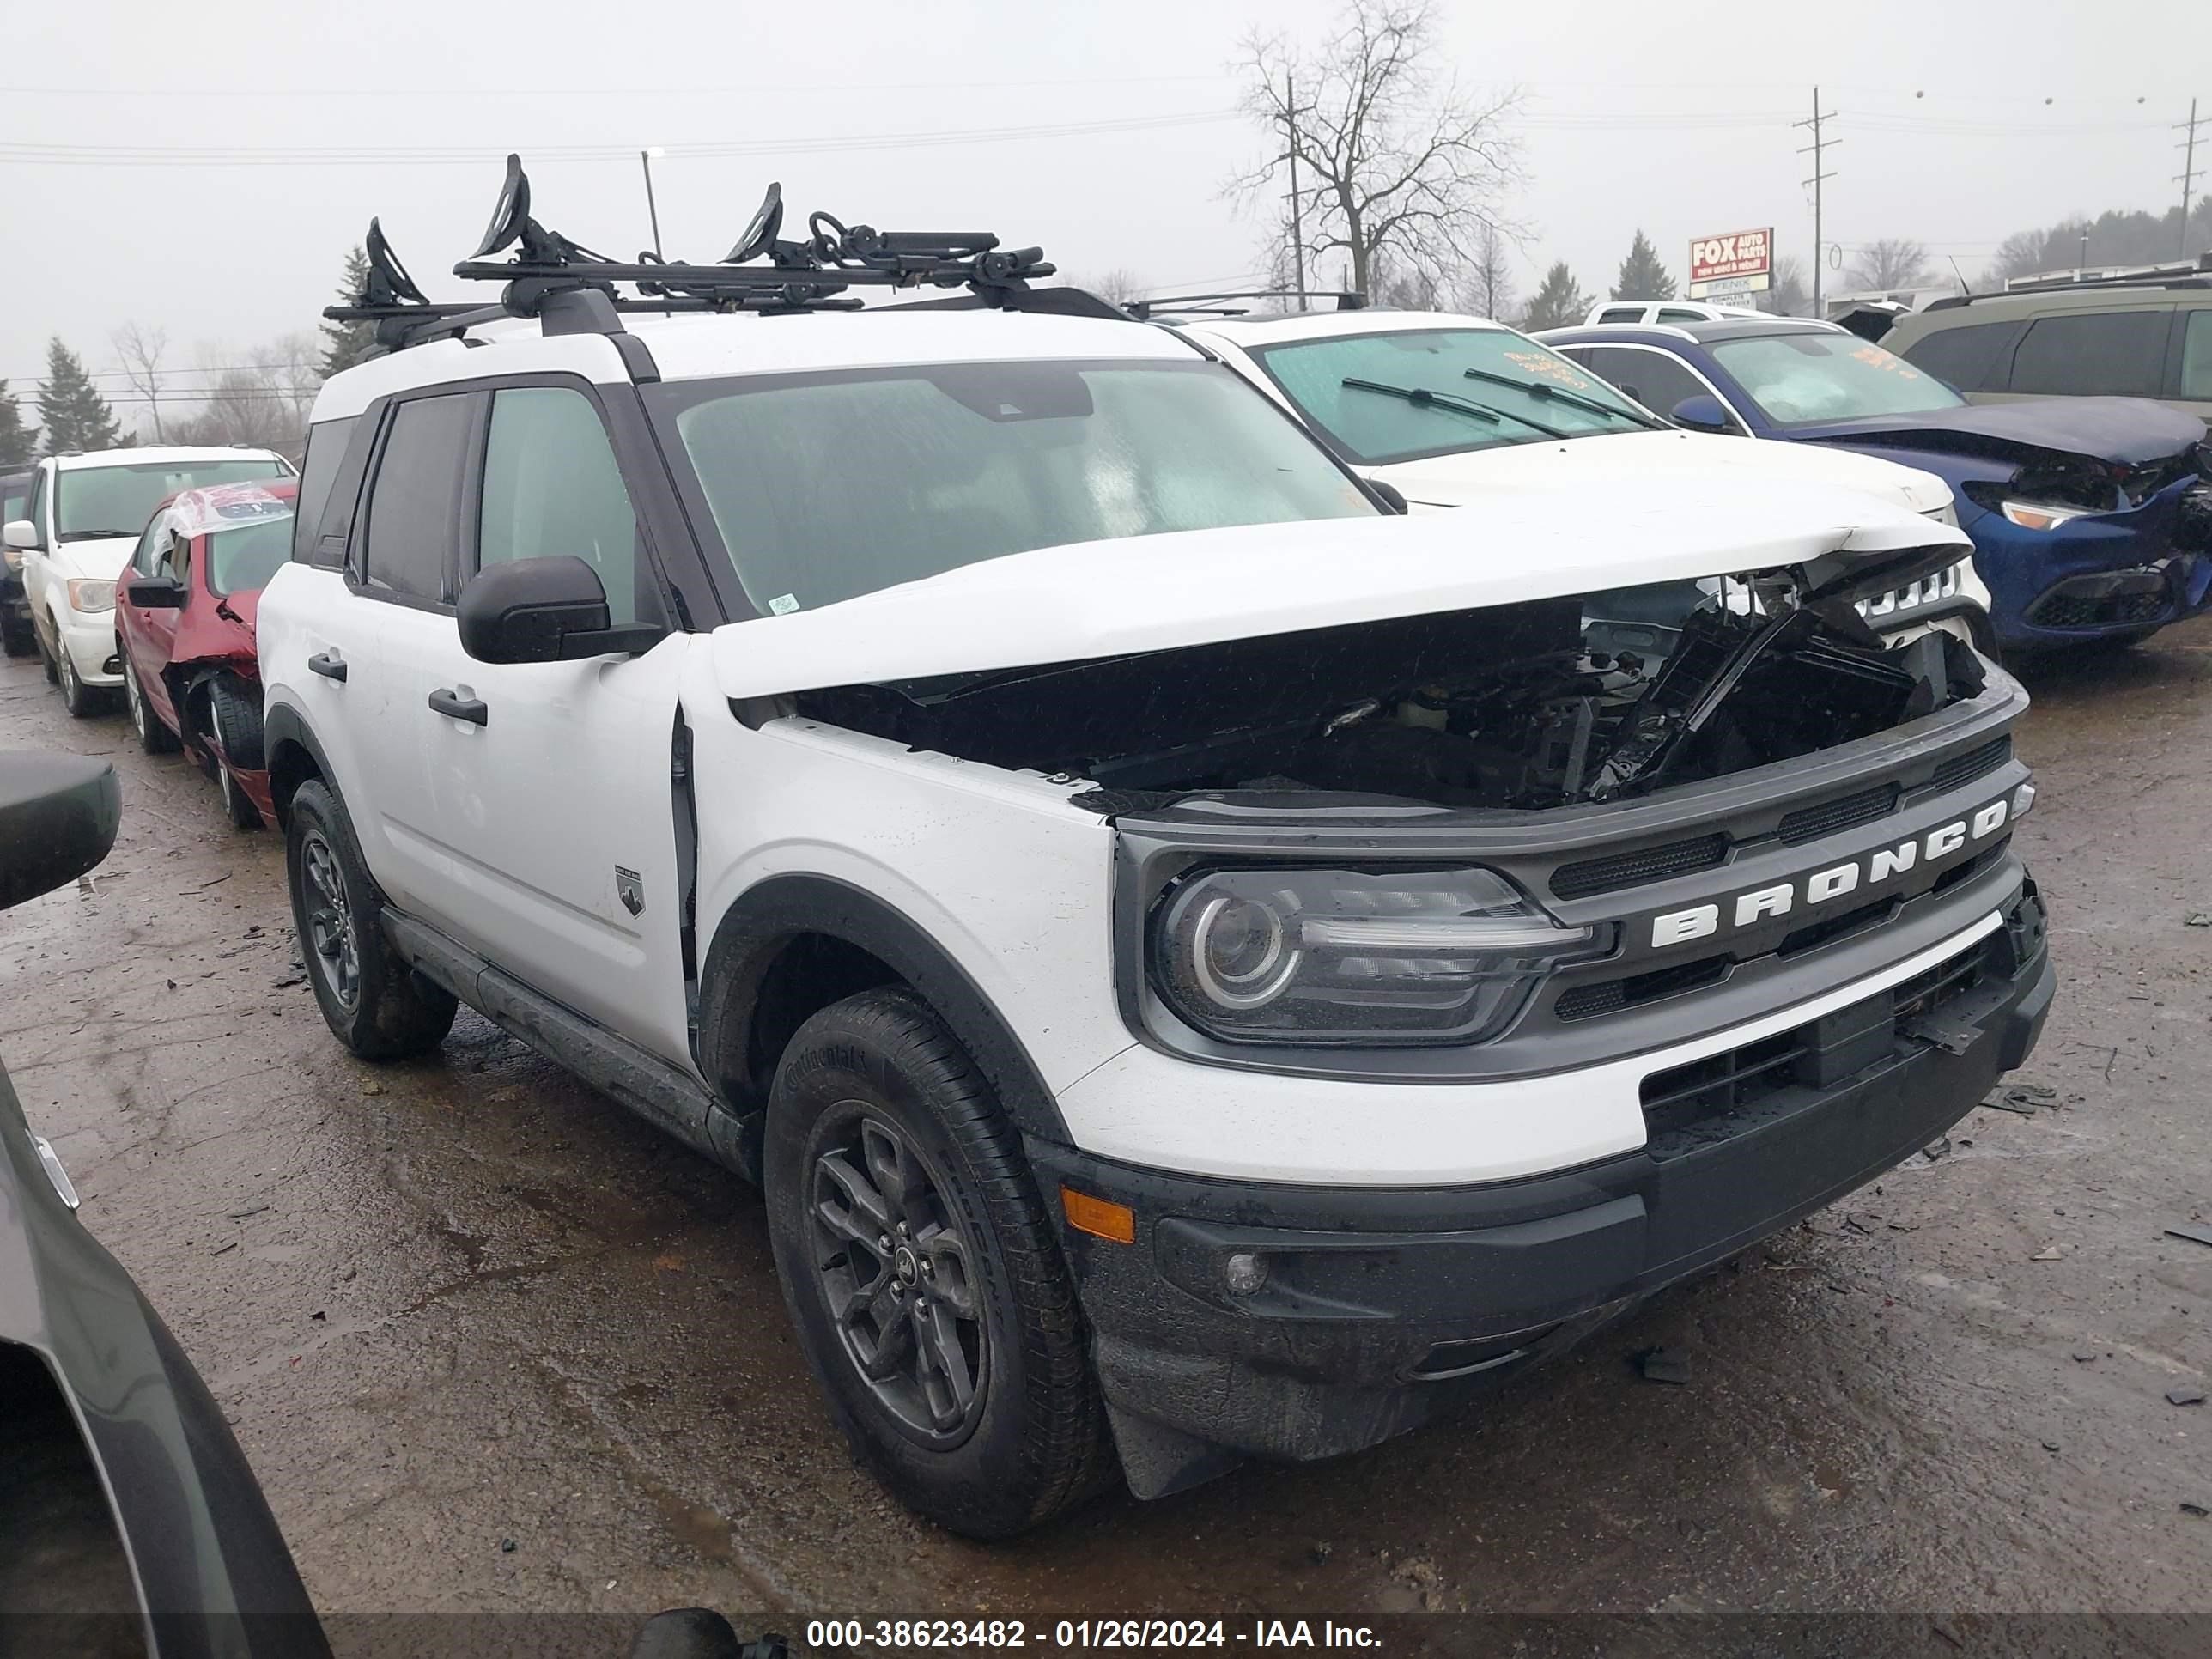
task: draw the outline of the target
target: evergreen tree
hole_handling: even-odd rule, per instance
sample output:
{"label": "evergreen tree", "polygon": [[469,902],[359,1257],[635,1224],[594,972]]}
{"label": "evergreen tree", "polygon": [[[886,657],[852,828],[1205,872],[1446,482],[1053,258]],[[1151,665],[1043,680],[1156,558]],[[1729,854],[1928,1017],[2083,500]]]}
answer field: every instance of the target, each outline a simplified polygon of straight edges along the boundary
{"label": "evergreen tree", "polygon": [[0,379],[0,470],[26,465],[36,457],[37,430],[23,426],[19,402],[8,390],[8,381]]}
{"label": "evergreen tree", "polygon": [[[319,374],[325,379],[379,354],[374,337],[375,324],[367,322],[341,323],[325,321],[320,328],[325,343]],[[359,244],[348,252],[338,298],[341,304],[357,302],[367,287],[369,268],[364,248]]]}
{"label": "evergreen tree", "polygon": [[124,447],[126,442],[112,410],[87,373],[79,359],[57,337],[50,341],[47,374],[39,398],[47,454],[75,451],[93,452]]}
{"label": "evergreen tree", "polygon": [[1528,331],[1564,326],[1581,322],[1589,309],[1589,300],[1577,283],[1565,261],[1557,262],[1547,270],[1533,300],[1522,327]]}
{"label": "evergreen tree", "polygon": [[1674,280],[1661,262],[1653,246],[1640,228],[1635,232],[1631,249],[1620,264],[1616,282],[1609,297],[1614,300],[1644,301],[1663,301],[1676,298],[1677,292]]}

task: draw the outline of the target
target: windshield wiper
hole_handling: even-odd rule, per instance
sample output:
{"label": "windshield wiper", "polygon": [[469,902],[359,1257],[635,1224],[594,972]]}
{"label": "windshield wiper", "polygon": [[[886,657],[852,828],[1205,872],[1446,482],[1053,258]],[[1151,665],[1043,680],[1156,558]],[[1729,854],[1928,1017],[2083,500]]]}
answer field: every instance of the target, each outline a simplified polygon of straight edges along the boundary
{"label": "windshield wiper", "polygon": [[136,536],[138,532],[127,530],[88,529],[73,529],[60,532],[57,538],[58,542],[67,543],[88,539],[112,538]]}
{"label": "windshield wiper", "polygon": [[1603,404],[1538,380],[1523,380],[1469,367],[1462,371],[1463,375],[1509,387],[1536,397],[1559,400],[1597,414],[1626,419],[1648,429],[1662,429],[1665,424],[1625,409]]}
{"label": "windshield wiper", "polygon": [[1438,407],[1495,425],[1500,420],[1501,413],[1479,403],[1418,387],[1410,388],[1355,377],[1345,377],[1340,383],[1342,386],[1395,397],[1419,407]]}

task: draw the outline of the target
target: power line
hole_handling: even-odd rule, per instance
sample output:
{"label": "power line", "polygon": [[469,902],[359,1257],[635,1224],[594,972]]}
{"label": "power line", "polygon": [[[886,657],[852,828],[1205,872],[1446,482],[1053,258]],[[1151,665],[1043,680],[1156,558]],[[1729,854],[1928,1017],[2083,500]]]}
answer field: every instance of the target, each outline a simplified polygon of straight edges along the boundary
{"label": "power line", "polygon": [[[0,143],[0,161],[28,165],[185,167],[483,164],[519,149],[537,162],[631,159],[635,147],[629,144],[224,147]],[[1220,109],[1133,118],[1111,118],[1066,123],[945,131],[921,130],[809,138],[804,148],[810,154],[896,148],[901,149],[1068,137],[1101,136],[1238,119],[1241,111]],[[790,153],[793,147],[787,138],[664,145],[670,157],[705,158]]]}

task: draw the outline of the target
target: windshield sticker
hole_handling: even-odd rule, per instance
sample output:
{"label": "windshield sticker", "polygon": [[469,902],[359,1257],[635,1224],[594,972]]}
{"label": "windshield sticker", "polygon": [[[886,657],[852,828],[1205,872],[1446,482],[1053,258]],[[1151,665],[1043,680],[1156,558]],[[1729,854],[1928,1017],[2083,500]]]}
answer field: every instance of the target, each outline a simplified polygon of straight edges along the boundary
{"label": "windshield sticker", "polygon": [[793,594],[786,593],[771,599],[769,603],[768,610],[774,615],[787,615],[799,611],[801,607],[800,603]]}
{"label": "windshield sticker", "polygon": [[270,522],[294,517],[294,502],[277,497],[261,484],[248,483],[205,487],[180,492],[173,501],[170,511],[177,532],[191,538],[249,524]]}
{"label": "windshield sticker", "polygon": [[1920,378],[1919,373],[1905,362],[1877,345],[1869,344],[1860,347],[1850,354],[1856,360],[1893,374],[1906,380],[1915,380]]}
{"label": "windshield sticker", "polygon": [[1573,390],[1595,390],[1594,382],[1575,368],[1566,360],[1545,354],[1509,351],[1504,354],[1506,360],[1532,374],[1553,380]]}

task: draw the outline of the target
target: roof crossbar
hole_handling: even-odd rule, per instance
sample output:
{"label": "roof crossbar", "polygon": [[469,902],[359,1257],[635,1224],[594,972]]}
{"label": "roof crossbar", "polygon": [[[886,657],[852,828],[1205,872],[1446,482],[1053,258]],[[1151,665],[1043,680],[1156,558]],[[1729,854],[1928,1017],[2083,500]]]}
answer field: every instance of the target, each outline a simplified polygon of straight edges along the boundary
{"label": "roof crossbar", "polygon": [[[326,307],[324,317],[337,322],[376,322],[378,343],[389,349],[462,333],[477,324],[509,317],[542,317],[552,295],[588,289],[605,296],[600,331],[619,332],[623,313],[738,312],[779,313],[855,308],[862,302],[851,289],[968,289],[982,305],[1024,309],[1032,280],[1055,273],[1039,247],[1001,250],[997,235],[984,232],[897,232],[844,223],[827,213],[812,213],[804,240],[781,239],[783,206],[780,185],[772,183],[744,234],[722,261],[707,265],[666,260],[642,252],[635,262],[611,259],[544,227],[531,216],[530,184],[517,155],[511,155],[493,217],[477,251],[453,268],[461,279],[505,283],[498,305],[432,303],[408,276],[374,219],[365,246],[369,275],[355,302]],[[565,307],[569,330],[580,313]],[[491,257],[510,247],[516,251],[508,260]]]}

